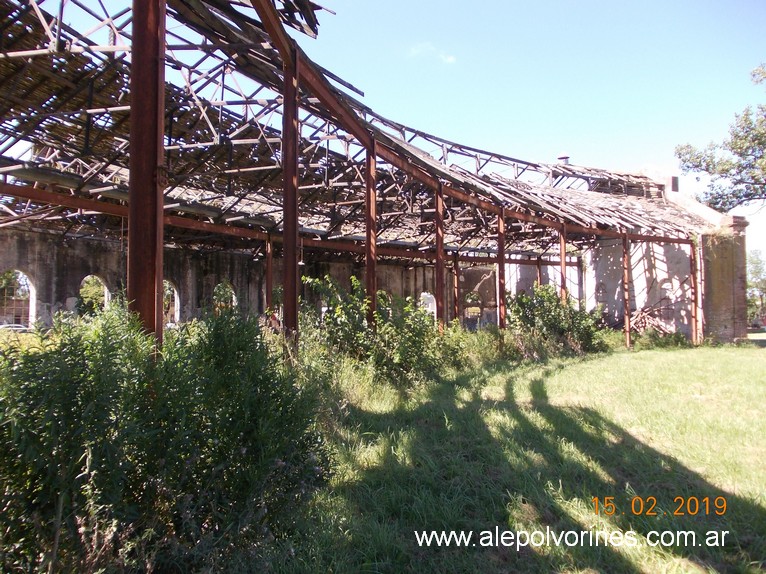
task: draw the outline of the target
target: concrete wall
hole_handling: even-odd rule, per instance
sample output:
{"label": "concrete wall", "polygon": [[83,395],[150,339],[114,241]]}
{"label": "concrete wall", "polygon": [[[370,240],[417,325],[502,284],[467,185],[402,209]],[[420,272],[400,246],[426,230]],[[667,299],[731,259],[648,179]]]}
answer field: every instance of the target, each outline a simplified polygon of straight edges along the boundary
{"label": "concrete wall", "polygon": [[[692,332],[691,246],[666,243],[631,242],[629,276],[630,310],[647,309],[668,328],[690,336]],[[599,241],[596,246],[584,255],[586,294],[586,308],[590,310],[601,304],[605,320],[611,324],[618,325],[624,321],[624,309],[622,279],[623,274],[622,261],[622,240]]]}
{"label": "concrete wall", "polygon": [[[126,282],[126,255],[124,246],[119,243],[94,239],[62,239],[60,235],[3,229],[0,235],[2,246],[0,250],[0,272],[13,269],[23,272],[34,288],[34,316],[30,318],[50,325],[53,314],[61,310],[75,311],[81,284],[86,275],[98,276],[112,294],[124,289]],[[203,308],[211,307],[215,285],[225,280],[230,282],[236,295],[238,306],[246,312],[257,312],[261,307],[261,265],[248,256],[235,253],[202,253],[197,251],[166,248],[164,254],[164,277],[173,284],[179,294],[181,321],[198,316]]]}
{"label": "concrete wall", "polygon": [[[0,272],[15,268],[28,276],[33,288],[31,311],[33,318],[49,325],[56,310],[75,310],[82,280],[89,275],[97,275],[112,294],[125,286],[126,255],[123,244],[95,239],[64,239],[59,235],[2,228],[0,232]],[[212,306],[214,287],[225,280],[231,283],[240,309],[247,313],[263,313],[265,305],[264,263],[240,252],[202,252],[191,249],[166,248],[164,256],[165,277],[178,292],[181,321],[193,318]],[[746,336],[746,279],[744,231],[745,222],[740,218],[731,218],[717,233],[703,236],[700,281],[702,291],[705,335],[724,341]],[[669,327],[691,335],[691,308],[690,246],[634,242],[631,246],[630,288],[631,310],[657,307],[659,316]],[[579,265],[567,267],[567,287],[571,295],[590,310],[602,304],[605,320],[618,325],[623,319],[622,278],[622,243],[618,240],[604,240],[583,254]],[[470,321],[477,326],[497,323],[497,267],[461,264],[460,271],[461,316],[465,320],[466,298],[472,292],[481,313]],[[379,263],[378,268],[378,288],[392,294],[419,300],[421,293],[434,293],[434,266],[420,263],[406,266]],[[345,288],[349,288],[351,275],[364,281],[364,266],[357,263],[339,262],[312,262],[308,257],[300,273],[315,277],[332,276]],[[537,278],[537,268],[533,265],[506,265],[506,290],[512,294],[531,289]],[[445,310],[448,321],[454,318],[453,271],[449,266],[445,278]],[[559,284],[560,278],[558,266],[542,266],[543,283]],[[276,291],[282,280],[281,259],[274,258],[274,287]],[[304,298],[311,297],[303,288]]]}

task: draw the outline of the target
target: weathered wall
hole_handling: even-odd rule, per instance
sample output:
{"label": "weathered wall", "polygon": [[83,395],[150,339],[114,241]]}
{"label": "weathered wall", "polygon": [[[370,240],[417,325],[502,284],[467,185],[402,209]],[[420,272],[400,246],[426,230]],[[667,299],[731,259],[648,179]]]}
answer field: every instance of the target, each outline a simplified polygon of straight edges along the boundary
{"label": "weathered wall", "polygon": [[[2,246],[0,250],[0,271],[15,269],[27,275],[34,287],[35,319],[49,325],[53,314],[60,310],[75,311],[82,279],[91,274],[100,278],[111,293],[119,292],[126,285],[126,259],[124,247],[118,243],[93,239],[62,239],[59,235],[4,229],[0,235]],[[211,306],[215,285],[227,279],[233,286],[239,307],[246,312],[258,311],[261,307],[261,265],[247,256],[234,253],[201,253],[196,251],[166,248],[164,255],[165,278],[179,291],[181,319],[185,320],[198,316],[202,309]]]}
{"label": "weathered wall", "polygon": [[[62,239],[60,235],[4,229],[0,231],[0,272],[14,268],[28,275],[34,291],[31,312],[35,319],[49,324],[56,310],[75,310],[82,279],[89,275],[97,275],[112,293],[124,288],[126,261],[124,244],[95,239]],[[212,305],[214,287],[223,281],[229,281],[234,288],[239,308],[248,313],[263,313],[265,305],[264,263],[243,253],[213,252],[166,248],[164,256],[165,277],[178,290],[181,321],[193,318]],[[746,279],[744,229],[747,224],[740,218],[729,218],[719,233],[704,235],[702,239],[703,257],[701,279],[705,335],[724,341],[746,336]],[[691,305],[690,246],[634,242],[631,246],[630,288],[631,309],[660,307],[659,316],[670,326],[686,334],[691,335]],[[567,267],[567,287],[572,297],[583,301],[588,310],[602,304],[606,321],[617,324],[623,321],[622,278],[622,243],[618,239],[599,242],[582,256],[581,266]],[[497,283],[495,266],[463,265],[460,269],[461,315],[465,320],[466,298],[472,292],[480,308],[480,317],[470,319],[475,325],[497,324]],[[434,293],[434,266],[420,264],[405,266],[378,264],[378,288],[392,294],[419,300],[421,293]],[[347,289],[352,275],[364,282],[364,266],[352,263],[324,263],[307,261],[300,273],[316,277],[331,276]],[[506,265],[506,290],[512,294],[531,289],[537,278],[537,268],[533,265]],[[448,321],[454,318],[453,271],[448,267],[445,277],[445,310]],[[543,283],[558,285],[560,278],[558,266],[542,266]],[[274,290],[278,290],[282,278],[281,259],[274,258]],[[311,295],[303,288],[304,297]]]}
{"label": "weathered wall", "polygon": [[744,218],[731,216],[726,218],[718,233],[702,235],[703,261],[703,282],[705,294],[703,305],[706,336],[722,341],[731,341],[735,339],[747,337],[746,287],[747,283],[746,268],[746,249],[744,228],[748,225]]}
{"label": "weathered wall", "polygon": [[[668,327],[690,336],[692,331],[692,306],[690,246],[666,243],[631,242],[629,276],[630,312],[640,309],[651,309],[656,317]],[[624,309],[622,279],[623,274],[622,261],[623,248],[621,240],[599,241],[595,247],[584,254],[586,293],[586,309],[593,309],[601,304],[605,320],[611,324],[621,324],[624,319]]]}
{"label": "weathered wall", "polygon": [[[126,256],[123,244],[95,239],[62,239],[59,235],[8,229],[0,232],[0,272],[13,268],[27,275],[33,288],[32,319],[50,324],[53,314],[60,310],[75,311],[82,281],[88,275],[99,276],[111,294],[120,291],[126,285]],[[176,289],[179,302],[180,320],[190,320],[212,306],[214,287],[224,281],[230,282],[236,295],[238,308],[247,313],[263,313],[265,309],[265,292],[264,263],[245,254],[228,252],[201,252],[194,250],[166,248],[164,254],[164,276]],[[418,301],[422,292],[434,292],[434,269],[432,265],[403,266],[378,264],[378,288],[401,297],[411,297]],[[487,322],[496,322],[495,274],[493,268],[465,268],[462,273],[462,290],[481,292]],[[352,274],[363,281],[365,266],[349,263],[308,262],[300,268],[302,274],[318,277],[331,276],[348,290]],[[448,319],[453,318],[452,273],[448,271],[445,275],[445,307]],[[275,257],[273,268],[274,288],[277,292],[282,279],[282,261]],[[309,293],[302,287],[303,297],[310,297]]]}

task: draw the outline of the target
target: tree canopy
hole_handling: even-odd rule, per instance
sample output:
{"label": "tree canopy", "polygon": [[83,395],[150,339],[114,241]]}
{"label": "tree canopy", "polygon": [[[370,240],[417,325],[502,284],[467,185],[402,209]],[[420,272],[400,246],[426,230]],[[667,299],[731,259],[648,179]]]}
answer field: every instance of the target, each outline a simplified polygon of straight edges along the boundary
{"label": "tree canopy", "polygon": [[[706,147],[700,149],[688,144],[678,146],[675,151],[684,173],[694,172],[710,174],[712,180],[702,199],[709,205],[720,211],[728,211],[735,207],[766,199],[766,105],[758,105],[755,109],[748,107],[740,114],[736,114],[734,123],[730,127],[728,139],[719,144],[711,143]],[[757,85],[766,82],[766,64],[762,64],[752,72],[752,79]]]}

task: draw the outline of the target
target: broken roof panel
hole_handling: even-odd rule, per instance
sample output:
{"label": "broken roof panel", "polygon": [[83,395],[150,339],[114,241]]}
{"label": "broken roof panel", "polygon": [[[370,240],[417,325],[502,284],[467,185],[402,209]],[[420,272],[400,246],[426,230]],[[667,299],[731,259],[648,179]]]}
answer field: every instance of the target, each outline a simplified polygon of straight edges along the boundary
{"label": "broken roof panel", "polygon": [[[704,221],[663,200],[663,188],[645,176],[565,164],[536,163],[461,145],[383,118],[337,86],[359,93],[352,86],[306,60],[305,67],[317,70],[327,91],[324,100],[302,88],[300,121],[299,214],[303,234],[330,248],[340,240],[359,241],[364,235],[364,144],[350,133],[346,114],[391,153],[378,159],[377,176],[379,243],[430,249],[435,239],[434,185],[444,184],[451,193],[445,197],[446,250],[493,250],[496,244],[496,215],[502,212],[508,219],[506,243],[510,249],[544,251],[556,243],[562,225],[568,226],[572,243],[592,241],[594,232],[634,233],[669,238],[688,238],[708,226]],[[263,233],[279,234],[282,223],[281,113],[282,63],[277,49],[249,3],[218,0],[169,0],[166,64],[166,169],[165,211],[190,219]],[[58,3],[0,0],[0,172],[20,183],[30,183],[60,193],[124,205],[127,199],[129,90],[131,21],[128,3],[115,1],[108,6],[71,0],[66,10],[76,10],[84,24],[77,29],[57,22]],[[67,234],[74,228],[65,220],[75,211],[5,199],[8,222],[51,226]],[[282,22],[308,33],[316,33],[318,5],[307,0],[279,0],[274,4]],[[116,233],[116,223],[109,217],[91,220],[104,233]],[[22,161],[18,148],[25,143],[34,147]],[[199,234],[200,245],[209,240],[209,233]],[[327,97],[339,103],[337,109],[327,103]]]}

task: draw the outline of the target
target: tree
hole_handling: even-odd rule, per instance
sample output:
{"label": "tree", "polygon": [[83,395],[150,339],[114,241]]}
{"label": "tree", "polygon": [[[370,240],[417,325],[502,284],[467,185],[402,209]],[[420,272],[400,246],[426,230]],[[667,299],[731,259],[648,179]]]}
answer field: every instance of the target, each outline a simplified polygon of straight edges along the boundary
{"label": "tree", "polygon": [[[709,174],[712,180],[702,199],[714,209],[725,212],[735,207],[766,199],[766,105],[758,105],[755,110],[748,106],[741,114],[736,115],[729,131],[729,137],[721,144],[712,143],[701,150],[688,144],[678,146],[675,151],[684,173],[695,172]],[[752,72],[753,83],[760,84],[766,82],[766,64],[762,64]]]}
{"label": "tree", "polygon": [[752,319],[756,317],[762,318],[766,309],[765,305],[766,295],[766,262],[763,258],[760,250],[753,250],[748,254],[747,271],[748,309]]}
{"label": "tree", "polygon": [[25,299],[29,297],[29,282],[27,277],[19,271],[10,270],[0,274],[0,298],[5,299],[14,298]]}

